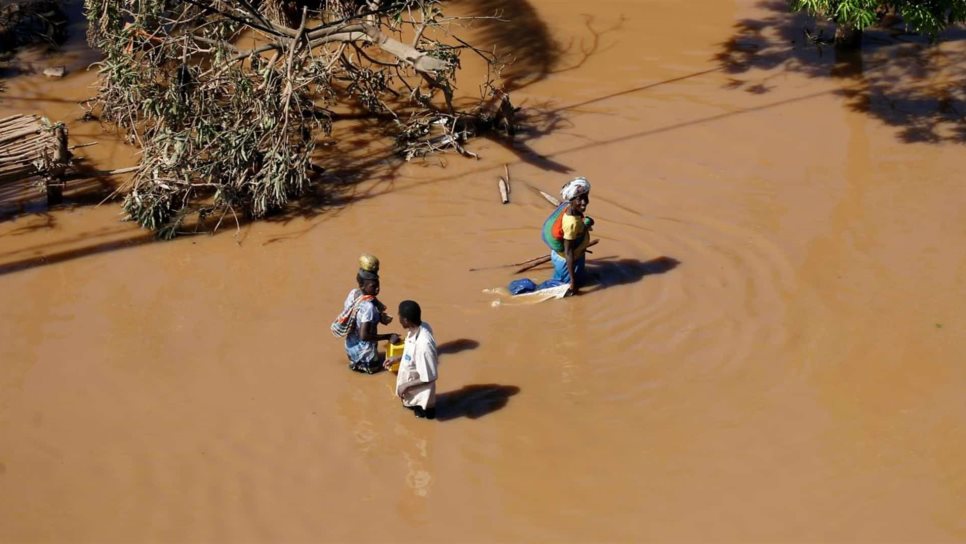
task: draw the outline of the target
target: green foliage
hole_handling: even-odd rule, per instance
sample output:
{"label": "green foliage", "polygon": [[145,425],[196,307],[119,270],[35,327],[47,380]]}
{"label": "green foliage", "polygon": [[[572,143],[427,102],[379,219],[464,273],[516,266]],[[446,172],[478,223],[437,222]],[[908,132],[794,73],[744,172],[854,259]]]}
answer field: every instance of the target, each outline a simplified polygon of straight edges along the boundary
{"label": "green foliage", "polygon": [[804,10],[815,15],[824,16],[838,24],[862,30],[876,25],[888,16],[899,16],[910,30],[922,33],[934,38],[948,26],[966,21],[966,0],[789,0],[793,10]]}
{"label": "green foliage", "polygon": [[[398,134],[406,134],[409,124],[455,127],[452,94],[461,46],[441,44],[439,0],[393,0],[389,1],[327,0],[311,4],[303,31],[291,18],[292,8],[300,3],[284,0],[85,0],[89,42],[102,51],[98,97],[89,102],[93,115],[117,125],[131,142],[142,146],[141,161],[123,205],[128,217],[168,238],[189,224],[217,229],[223,219],[260,218],[283,208],[310,184],[317,133],[330,134],[333,105],[376,112]],[[460,138],[446,136],[428,144],[407,139],[407,144],[428,152],[452,148],[462,151]],[[419,69],[414,63],[420,56],[444,61]],[[382,50],[379,45],[392,39],[395,50]],[[252,49],[244,49],[257,37],[261,41]],[[440,110],[440,94],[445,101],[446,111]]]}
{"label": "green foliage", "polygon": [[[285,74],[288,69],[300,74],[301,63],[278,64],[260,70],[254,65],[228,61],[238,52],[229,41],[241,26],[225,18],[212,20],[198,6],[165,0],[86,0],[90,39],[105,55],[99,64],[100,90],[93,104],[100,118],[114,123],[142,147],[142,158],[131,191],[125,196],[123,207],[129,218],[167,238],[175,235],[192,214],[199,226],[209,217],[261,217],[286,205],[290,197],[300,194],[307,182],[310,158],[315,146],[310,125],[314,122],[308,79]],[[180,29],[175,21],[189,21]]]}

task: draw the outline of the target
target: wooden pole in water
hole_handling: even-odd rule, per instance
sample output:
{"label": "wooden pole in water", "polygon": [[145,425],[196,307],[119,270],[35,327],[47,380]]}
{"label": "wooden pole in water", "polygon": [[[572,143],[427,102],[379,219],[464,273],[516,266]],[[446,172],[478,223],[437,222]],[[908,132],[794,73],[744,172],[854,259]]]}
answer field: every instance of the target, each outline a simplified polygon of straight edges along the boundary
{"label": "wooden pole in water", "polygon": [[468,270],[472,272],[475,271],[489,270],[514,267],[525,265],[545,258],[545,256],[542,256],[515,263],[485,267],[472,268]]}
{"label": "wooden pole in water", "polygon": [[556,207],[557,206],[559,206],[561,202],[556,198],[549,194],[541,190],[537,191],[549,202]]}
{"label": "wooden pole in water", "polygon": [[[545,263],[549,262],[551,259],[550,255],[546,255],[536,259],[533,259],[531,263],[518,269],[513,273],[517,274],[522,273],[538,266]],[[587,248],[593,246],[599,242],[599,239],[595,239],[588,243]]]}

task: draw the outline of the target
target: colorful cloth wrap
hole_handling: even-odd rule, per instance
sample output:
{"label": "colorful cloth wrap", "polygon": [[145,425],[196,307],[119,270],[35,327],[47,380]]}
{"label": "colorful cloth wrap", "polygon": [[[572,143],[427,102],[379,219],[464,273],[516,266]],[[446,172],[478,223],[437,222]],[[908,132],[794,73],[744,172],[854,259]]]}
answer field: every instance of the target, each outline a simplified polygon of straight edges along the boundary
{"label": "colorful cloth wrap", "polygon": [[354,301],[351,306],[343,310],[330,326],[330,329],[334,336],[339,337],[345,337],[354,329],[356,322],[356,314],[358,313],[359,307],[364,301],[368,301],[375,300],[375,297],[370,295],[360,295]]}
{"label": "colorful cloth wrap", "polygon": [[[554,252],[561,254],[564,252],[564,236],[562,224],[569,202],[564,202],[557,207],[544,222],[541,232],[544,243]],[[588,232],[586,228],[579,238],[573,241],[575,247],[582,247],[587,240]]]}

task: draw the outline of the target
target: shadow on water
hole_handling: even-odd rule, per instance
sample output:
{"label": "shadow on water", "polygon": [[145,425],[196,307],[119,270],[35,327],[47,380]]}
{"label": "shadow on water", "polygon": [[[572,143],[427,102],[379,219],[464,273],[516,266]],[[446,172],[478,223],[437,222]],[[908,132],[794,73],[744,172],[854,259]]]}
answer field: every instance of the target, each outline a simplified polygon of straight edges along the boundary
{"label": "shadow on water", "polygon": [[465,417],[471,419],[477,419],[505,407],[510,397],[519,393],[521,388],[514,386],[491,384],[475,384],[464,386],[457,390],[438,394],[436,404],[436,419],[443,421]]}
{"label": "shadow on water", "polygon": [[[593,15],[584,14],[584,29],[578,36],[563,43],[557,40],[532,4],[526,0],[465,0],[460,3],[472,16],[482,18],[474,23],[474,41],[484,49],[492,48],[500,62],[505,65],[500,74],[503,88],[510,93],[540,81],[551,75],[579,69],[592,57],[606,49],[602,39],[608,34],[619,30],[625,20],[621,17],[609,27],[601,28]],[[546,171],[568,174],[575,170],[571,167],[537,152],[526,142],[548,135],[570,125],[561,111],[538,105],[528,105],[518,113],[516,133],[512,141],[489,137],[493,142],[503,146],[524,162]]]}
{"label": "shadow on water", "polygon": [[586,270],[591,279],[590,285],[598,285],[597,289],[602,289],[619,285],[634,283],[649,275],[663,274],[675,269],[682,263],[678,260],[664,255],[644,262],[633,258],[613,259],[597,259],[587,262]]}
{"label": "shadow on water", "polygon": [[[841,82],[841,89],[836,93],[845,98],[847,107],[853,111],[869,115],[898,129],[898,138],[905,142],[966,142],[966,49],[957,46],[952,52],[930,43],[923,37],[907,33],[900,24],[864,32],[861,50],[842,52],[829,45],[835,28],[803,14],[789,12],[787,1],[767,0],[758,5],[768,13],[760,18],[742,20],[735,24],[733,36],[723,44],[715,59],[726,73],[733,74],[727,87],[764,95],[775,88],[777,79],[787,72],[797,72],[818,78],[831,78]],[[957,42],[966,39],[966,27],[953,27],[939,36],[939,42]]]}
{"label": "shadow on water", "polygon": [[437,346],[437,353],[441,355],[445,354],[450,355],[465,351],[476,349],[480,344],[478,341],[470,339],[462,338],[461,339],[453,340],[442,343]]}
{"label": "shadow on water", "polygon": [[501,73],[505,90],[510,92],[543,79],[555,69],[563,52],[563,47],[555,41],[549,29],[532,5],[526,0],[461,0],[459,5],[468,11],[470,16],[485,18],[475,22],[475,39],[485,50],[494,47],[497,57],[507,65]]}
{"label": "shadow on water", "polygon": [[41,180],[37,177],[15,180],[9,180],[0,185],[0,223],[11,220],[19,216],[40,214],[44,216],[47,227],[54,227],[56,222],[50,211],[98,204],[114,190],[114,185],[96,172],[83,158],[75,157],[71,168],[68,172],[67,181],[64,187],[62,203],[49,206]]}
{"label": "shadow on water", "polygon": [[[19,271],[51,265],[76,259],[143,245],[155,241],[153,234],[145,233],[122,239],[106,241],[90,244],[79,247],[45,253],[41,255],[26,257],[0,262],[0,275],[4,275]],[[99,236],[82,235],[73,241],[82,240],[86,243]]]}
{"label": "shadow on water", "polygon": [[[378,197],[396,189],[393,182],[400,168],[406,164],[390,146],[378,147],[372,136],[381,126],[378,120],[363,118],[356,119],[359,124],[343,136],[320,142],[316,162],[324,166],[314,173],[313,182],[307,194],[265,220],[285,224],[295,219],[312,219],[337,216],[342,209],[357,201]],[[523,77],[525,72],[537,72],[540,79],[550,73],[572,69],[555,65],[561,52],[566,50],[553,43],[549,33],[533,8],[525,0],[486,0],[474,5],[475,13],[492,15],[494,9],[516,15],[513,23],[517,28],[503,36],[495,25],[491,30],[493,37],[508,41],[529,41],[536,54],[522,57],[515,64],[521,72],[515,77],[516,85],[530,84],[537,79]],[[505,144],[518,154],[520,162],[529,162],[545,170],[557,172],[571,172],[572,168],[554,159],[575,151],[655,134],[742,113],[742,111],[652,129],[599,142],[593,142],[540,155],[532,151],[525,141],[566,128],[567,122],[563,116],[567,110],[620,95],[641,91],[660,85],[706,74],[709,70],[703,71],[599,97],[575,105],[546,108],[551,114],[542,118],[530,131],[524,130],[516,142]],[[0,274],[8,273],[128,247],[135,247],[152,240],[149,232],[141,231],[124,242],[93,243],[87,247],[0,263]],[[96,180],[85,185],[86,189],[72,195],[64,193],[68,206],[99,202],[114,186]],[[261,243],[270,244],[300,237],[320,226],[325,221],[307,221],[307,227],[289,231]],[[582,59],[594,53],[602,33],[593,29],[591,20],[586,22],[594,38],[590,46],[581,45]],[[415,187],[428,183],[441,183],[453,177],[443,176],[408,186]],[[222,225],[220,232],[237,233],[235,221]],[[426,164],[444,164],[450,156],[432,157]],[[747,110],[753,111],[785,104],[786,100]],[[479,173],[490,167],[471,168],[466,174]],[[251,223],[249,218],[239,217],[239,227]],[[45,224],[53,227],[57,221],[47,220]],[[535,111],[536,118],[542,116],[544,112]]]}

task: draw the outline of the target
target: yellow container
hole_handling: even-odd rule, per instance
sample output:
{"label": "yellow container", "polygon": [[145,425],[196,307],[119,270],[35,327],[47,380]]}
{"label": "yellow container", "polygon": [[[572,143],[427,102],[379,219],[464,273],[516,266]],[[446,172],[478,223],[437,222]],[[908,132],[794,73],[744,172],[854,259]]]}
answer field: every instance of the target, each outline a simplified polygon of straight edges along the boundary
{"label": "yellow container", "polygon": [[[398,344],[387,344],[386,357],[387,359],[398,356],[398,357],[402,357],[404,346],[403,342]],[[399,361],[395,361],[389,368],[389,372],[397,373],[399,368]]]}

